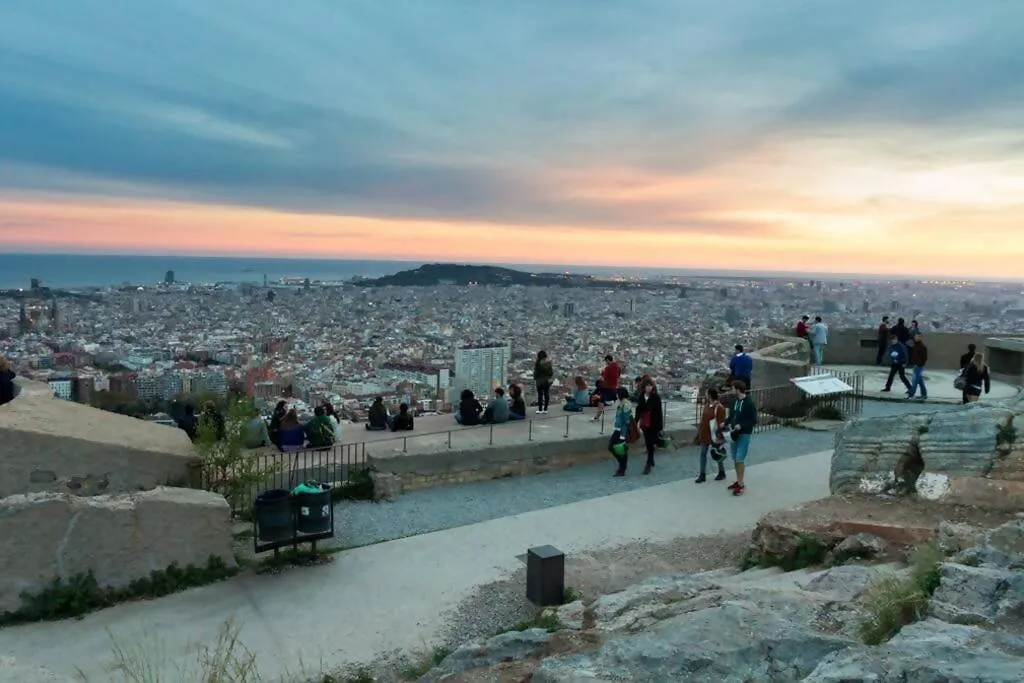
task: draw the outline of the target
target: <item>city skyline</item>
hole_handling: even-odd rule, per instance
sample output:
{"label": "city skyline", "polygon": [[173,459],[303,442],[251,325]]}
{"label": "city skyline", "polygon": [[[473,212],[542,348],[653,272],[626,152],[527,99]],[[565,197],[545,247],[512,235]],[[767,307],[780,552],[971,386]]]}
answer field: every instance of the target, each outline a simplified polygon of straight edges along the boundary
{"label": "city skyline", "polygon": [[500,9],[441,0],[430,4],[354,3],[294,7],[285,17],[271,1],[156,0],[139,9],[12,0],[0,9],[0,61],[14,66],[0,74],[0,237],[8,251],[109,253],[555,264],[633,268],[1020,279],[1024,242],[1019,226],[1024,186],[1024,134],[1017,129],[1024,93],[1016,74],[1023,65],[1024,7],[939,1],[798,3],[728,8],[701,1],[638,0],[626,9],[612,3],[521,3]]}

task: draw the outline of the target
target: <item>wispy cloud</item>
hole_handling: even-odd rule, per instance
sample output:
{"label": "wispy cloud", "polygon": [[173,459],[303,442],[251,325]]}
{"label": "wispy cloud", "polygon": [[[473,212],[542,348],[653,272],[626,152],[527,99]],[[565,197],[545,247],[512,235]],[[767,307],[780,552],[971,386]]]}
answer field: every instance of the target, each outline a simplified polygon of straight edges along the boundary
{"label": "wispy cloud", "polygon": [[[276,0],[154,0],[135,4],[39,0],[5,0],[0,11],[0,187],[9,201],[36,200],[41,191],[64,203],[72,195],[212,207],[207,217],[225,216],[223,206],[253,207],[275,215],[323,217],[346,245],[357,236],[351,217],[444,227],[453,241],[464,224],[528,239],[553,229],[569,234],[631,231],[653,239],[758,239],[766,253],[784,252],[814,229],[840,240],[931,221],[954,228],[973,209],[972,226],[1018,246],[1021,240],[1003,217],[1015,207],[1024,180],[1024,137],[1018,126],[1024,104],[1024,7],[1008,1],[966,4],[959,0],[796,0],[784,3],[722,3],[709,0],[575,0],[504,3],[355,1],[294,4],[284,11]],[[52,213],[30,233],[5,228],[5,240],[55,247],[84,239],[81,231],[62,231]],[[114,246],[109,229],[95,223],[90,243]],[[210,223],[206,234],[230,247],[229,227]],[[211,249],[192,234],[180,234],[182,248]],[[93,221],[86,213],[59,213],[68,221]],[[430,250],[462,248],[437,237]]]}

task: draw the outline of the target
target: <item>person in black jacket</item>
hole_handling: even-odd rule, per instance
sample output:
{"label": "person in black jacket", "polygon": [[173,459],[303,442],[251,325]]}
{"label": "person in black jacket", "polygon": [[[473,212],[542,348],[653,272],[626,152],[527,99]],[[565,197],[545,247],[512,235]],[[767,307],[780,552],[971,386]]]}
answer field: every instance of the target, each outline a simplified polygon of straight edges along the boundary
{"label": "person in black jacket", "polygon": [[987,394],[990,392],[990,375],[988,367],[985,362],[983,354],[977,352],[964,370],[965,384],[964,392],[965,396],[964,403],[970,403],[978,401],[983,391]]}
{"label": "person in black jacket", "polygon": [[743,495],[745,488],[745,461],[747,456],[752,435],[757,425],[757,409],[753,399],[747,393],[747,387],[742,381],[733,382],[734,396],[729,407],[728,420],[729,429],[731,440],[731,453],[734,464],[737,479],[729,488],[735,496]]}
{"label": "person in black jacket", "polygon": [[963,371],[972,360],[977,352],[977,348],[973,343],[968,345],[966,353],[960,356],[959,367]]}
{"label": "person in black jacket", "polygon": [[648,474],[655,465],[654,456],[660,434],[664,427],[664,416],[662,410],[662,402],[657,392],[654,381],[646,377],[642,384],[637,404],[636,415],[637,425],[643,436],[648,457],[642,474]]}
{"label": "person in black jacket", "polygon": [[15,374],[10,368],[7,361],[4,357],[0,356],[0,405],[13,401],[15,388],[14,383]]}
{"label": "person in black jacket", "polygon": [[190,404],[185,405],[183,415],[177,421],[177,426],[184,431],[194,443],[198,436],[198,420],[194,413],[194,407]]}
{"label": "person in black jacket", "polygon": [[481,415],[483,411],[483,407],[476,398],[473,391],[469,389],[466,389],[461,392],[459,405],[455,418],[458,423],[464,426],[475,426],[481,424]]}
{"label": "person in black jacket", "polygon": [[414,419],[412,414],[409,409],[409,405],[403,402],[399,407],[399,412],[390,422],[390,427],[392,432],[403,431],[410,431],[414,429]]}

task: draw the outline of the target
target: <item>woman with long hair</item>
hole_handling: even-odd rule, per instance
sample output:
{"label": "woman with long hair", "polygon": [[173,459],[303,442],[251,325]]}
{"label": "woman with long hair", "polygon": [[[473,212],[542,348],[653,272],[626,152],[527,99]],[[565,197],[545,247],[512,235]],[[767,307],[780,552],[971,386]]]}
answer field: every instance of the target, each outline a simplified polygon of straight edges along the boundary
{"label": "woman with long hair", "polygon": [[702,411],[700,422],[698,428],[697,442],[700,447],[699,463],[700,471],[695,483],[705,483],[709,452],[713,455],[713,459],[717,462],[718,470],[715,480],[720,481],[726,478],[724,466],[725,432],[727,420],[727,412],[720,400],[718,390],[712,387],[707,390],[706,395],[707,400]]}
{"label": "woman with long hair", "polygon": [[306,429],[300,421],[296,409],[292,408],[287,411],[280,423],[279,438],[280,442],[277,444],[281,451],[294,451],[302,449],[305,444],[306,436]]}
{"label": "woman with long hair", "polygon": [[642,382],[636,410],[637,425],[643,435],[647,456],[643,474],[648,474],[655,465],[654,456],[660,434],[664,426],[664,418],[662,410],[662,402],[657,392],[654,381],[646,375]]}
{"label": "woman with long hair", "polygon": [[526,406],[523,397],[522,388],[516,384],[511,384],[508,389],[508,393],[510,402],[510,407],[509,420],[524,420],[526,413]]}
{"label": "woman with long hair", "polygon": [[552,362],[546,351],[542,350],[538,352],[534,368],[534,377],[537,393],[537,414],[547,414],[550,402],[550,390],[553,379],[553,369]]}
{"label": "woman with long hair", "polygon": [[971,361],[964,370],[965,384],[964,392],[965,398],[965,402],[970,403],[977,402],[980,398],[982,392],[989,393],[991,386],[989,370],[982,353],[975,353]]}
{"label": "woman with long hair", "polygon": [[614,416],[613,431],[609,440],[608,448],[615,458],[618,464],[617,469],[613,476],[618,477],[625,477],[628,461],[628,440],[631,426],[633,421],[633,410],[628,390],[622,387],[618,387],[616,395],[617,399]]}
{"label": "woman with long hair", "polygon": [[571,412],[582,412],[587,405],[591,402],[586,380],[581,376],[576,376],[573,381],[574,390],[572,395],[564,405],[564,410]]}

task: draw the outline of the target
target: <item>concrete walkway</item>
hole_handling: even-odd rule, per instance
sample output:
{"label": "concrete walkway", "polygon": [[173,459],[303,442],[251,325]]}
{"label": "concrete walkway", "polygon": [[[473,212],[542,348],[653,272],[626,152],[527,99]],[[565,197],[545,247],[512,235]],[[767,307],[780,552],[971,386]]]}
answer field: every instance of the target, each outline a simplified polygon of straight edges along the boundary
{"label": "concrete walkway", "polygon": [[73,676],[80,669],[90,681],[107,681],[112,637],[123,647],[152,649],[163,680],[178,680],[180,663],[193,643],[212,644],[226,620],[231,619],[242,629],[241,640],[258,658],[265,681],[298,674],[305,666],[317,671],[370,660],[392,650],[427,650],[446,627],[446,614],[477,587],[526,569],[518,557],[530,547],[550,543],[569,553],[616,546],[642,540],[656,543],[722,531],[735,532],[750,528],[767,512],[827,496],[831,451],[827,451],[750,467],[747,494],[739,499],[728,495],[723,486],[694,487],[689,479],[351,550],[336,555],[333,563],[318,567],[298,568],[279,575],[253,575],[152,601],[120,605],[76,621],[31,625],[0,630],[0,655],[12,655],[23,664],[40,664],[57,673]]}
{"label": "concrete walkway", "polygon": [[[889,370],[888,366],[826,366],[825,370],[835,370],[842,373],[853,372],[864,376],[864,394],[866,398],[881,400],[906,401],[906,390],[898,376],[895,378],[890,392],[883,392]],[[925,369],[924,378],[928,393],[928,402],[939,403],[958,404],[962,402],[962,393],[953,387],[957,372],[949,370]],[[981,401],[994,401],[1012,398],[1019,393],[1019,388],[1006,382],[992,381],[990,394],[982,394]],[[908,380],[912,380],[912,371],[908,368],[906,372]]]}

